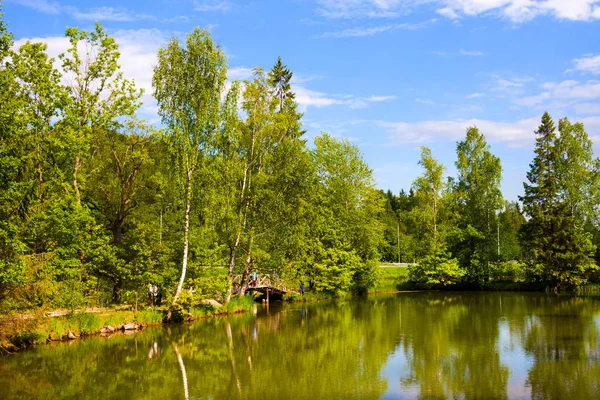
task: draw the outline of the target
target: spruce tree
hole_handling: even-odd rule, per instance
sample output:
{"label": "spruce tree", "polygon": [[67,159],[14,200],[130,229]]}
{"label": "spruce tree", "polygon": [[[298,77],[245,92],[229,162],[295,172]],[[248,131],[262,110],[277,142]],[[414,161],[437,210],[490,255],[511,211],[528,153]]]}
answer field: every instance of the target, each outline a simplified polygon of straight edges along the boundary
{"label": "spruce tree", "polygon": [[[582,218],[571,210],[568,188],[574,184],[581,186],[586,185],[589,174],[577,177],[566,174],[563,167],[573,149],[567,152],[560,144],[554,124],[549,114],[545,113],[542,118],[542,123],[536,132],[537,137],[536,142],[535,156],[527,176],[529,183],[524,183],[525,195],[519,198],[523,203],[524,212],[530,218],[521,228],[521,235],[531,266],[530,272],[552,286],[555,291],[575,286],[583,282],[586,269],[592,264],[591,255],[594,249],[589,236],[584,230]],[[581,182],[567,182],[578,178]],[[565,131],[565,136],[570,133]]]}
{"label": "spruce tree", "polygon": [[285,100],[287,99],[294,100],[295,94],[291,90],[291,84],[290,84],[293,74],[287,66],[283,64],[281,57],[278,58],[277,62],[269,73],[268,76],[269,84],[273,87],[275,96],[279,100],[280,112],[284,111]]}

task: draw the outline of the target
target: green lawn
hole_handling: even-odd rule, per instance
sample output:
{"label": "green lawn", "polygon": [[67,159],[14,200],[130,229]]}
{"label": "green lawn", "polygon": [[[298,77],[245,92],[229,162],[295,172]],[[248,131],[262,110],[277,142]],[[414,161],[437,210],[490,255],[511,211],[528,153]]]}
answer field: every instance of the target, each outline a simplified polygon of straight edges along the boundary
{"label": "green lawn", "polygon": [[408,280],[408,266],[389,266],[389,264],[382,264],[382,266],[379,270],[379,278],[377,284],[373,290],[378,292],[381,291],[390,291],[402,289],[402,287]]}

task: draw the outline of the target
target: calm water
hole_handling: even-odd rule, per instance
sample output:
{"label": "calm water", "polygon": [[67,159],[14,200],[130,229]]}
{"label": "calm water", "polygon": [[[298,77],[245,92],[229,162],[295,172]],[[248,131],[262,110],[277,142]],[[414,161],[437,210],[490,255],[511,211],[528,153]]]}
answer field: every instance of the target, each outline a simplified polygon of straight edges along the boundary
{"label": "calm water", "polygon": [[0,359],[0,398],[153,399],[263,399],[440,399],[444,398],[497,399],[517,398],[600,399],[600,299],[592,297],[555,297],[538,294],[494,293],[407,293],[358,300],[262,307],[252,314],[169,328],[157,327],[132,335],[116,335],[108,339],[96,338],[41,347]]}

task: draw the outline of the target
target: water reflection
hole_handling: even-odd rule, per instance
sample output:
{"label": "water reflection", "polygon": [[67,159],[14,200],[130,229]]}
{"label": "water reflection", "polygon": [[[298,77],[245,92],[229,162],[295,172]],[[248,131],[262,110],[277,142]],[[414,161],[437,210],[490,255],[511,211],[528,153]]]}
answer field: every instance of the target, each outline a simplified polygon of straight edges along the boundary
{"label": "water reflection", "polygon": [[553,297],[538,294],[494,293],[414,293],[349,301],[258,307],[254,313],[189,325],[150,329],[132,336],[116,335],[108,339],[92,338],[67,345],[59,344],[35,349],[0,359],[0,398],[106,398],[265,399],[288,398],[314,400],[324,398],[359,399],[527,398],[546,399],[600,398],[600,347],[598,342],[600,307],[597,298]]}

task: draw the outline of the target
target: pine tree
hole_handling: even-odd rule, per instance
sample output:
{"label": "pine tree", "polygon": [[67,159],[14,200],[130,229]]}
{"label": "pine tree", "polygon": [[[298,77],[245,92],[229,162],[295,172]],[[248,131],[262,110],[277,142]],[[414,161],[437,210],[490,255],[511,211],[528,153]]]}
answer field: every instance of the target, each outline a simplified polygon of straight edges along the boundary
{"label": "pine tree", "polygon": [[[569,175],[565,169],[566,164],[571,168],[577,167],[566,161],[573,161],[579,145],[572,141],[568,152],[565,146],[561,146],[554,124],[549,114],[545,113],[542,118],[542,123],[536,132],[537,137],[536,142],[535,156],[527,176],[530,183],[524,183],[525,195],[520,197],[529,220],[521,228],[521,238],[533,264],[531,272],[553,287],[557,291],[575,286],[584,282],[584,273],[592,263],[591,255],[594,249],[589,236],[583,229],[583,219],[573,212],[569,188],[586,186],[589,174]],[[563,142],[570,133],[564,128],[561,133]],[[584,167],[579,162],[577,166]]]}
{"label": "pine tree", "polygon": [[283,64],[281,57],[278,57],[277,62],[268,75],[269,84],[274,88],[275,96],[279,99],[280,113],[284,108],[284,104],[286,99],[294,100],[295,94],[291,90],[291,83],[292,73],[287,66]]}

